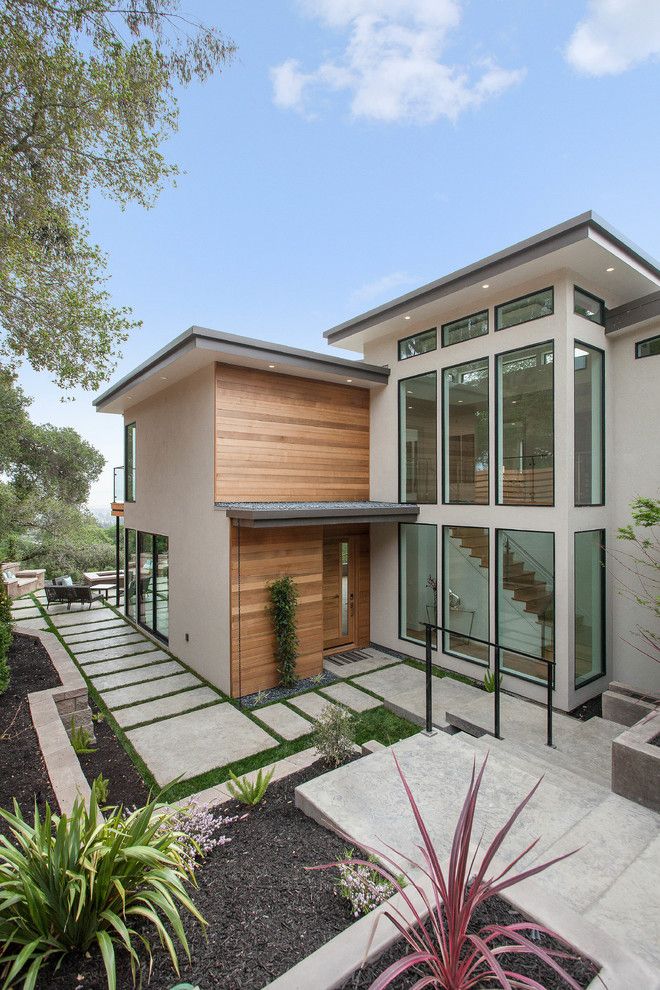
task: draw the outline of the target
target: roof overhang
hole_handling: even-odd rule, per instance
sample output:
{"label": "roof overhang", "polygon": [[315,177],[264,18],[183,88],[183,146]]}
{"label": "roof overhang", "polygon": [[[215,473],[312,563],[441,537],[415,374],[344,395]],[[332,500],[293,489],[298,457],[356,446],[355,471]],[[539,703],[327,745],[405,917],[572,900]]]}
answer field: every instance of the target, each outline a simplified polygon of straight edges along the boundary
{"label": "roof overhang", "polygon": [[605,330],[606,334],[612,333],[645,323],[660,316],[660,291],[631,301],[608,311],[606,319]]}
{"label": "roof overhang", "polygon": [[389,372],[388,368],[317,352],[303,350],[279,344],[193,326],[153,355],[93,401],[98,412],[119,413],[207,366],[219,362],[295,376],[350,385],[359,388],[370,388],[387,383]]}
{"label": "roof overhang", "polygon": [[[437,305],[440,300],[449,300],[452,308],[473,312],[488,305],[489,298],[500,297],[524,281],[531,281],[547,273],[567,269],[573,271],[587,283],[585,287],[603,297],[610,308],[657,291],[660,286],[660,269],[657,262],[628,241],[601,218],[590,211],[573,218],[331,328],[324,333],[329,343],[360,351],[369,340],[394,334],[405,335],[428,321],[430,327],[436,323]],[[405,322],[406,317],[416,323]]]}
{"label": "roof overhang", "polygon": [[216,509],[224,510],[234,525],[263,528],[299,526],[352,524],[361,523],[393,523],[414,521],[419,513],[419,506],[415,504],[407,504],[371,501],[353,502],[296,502],[284,503],[280,502],[264,503],[216,503]]}

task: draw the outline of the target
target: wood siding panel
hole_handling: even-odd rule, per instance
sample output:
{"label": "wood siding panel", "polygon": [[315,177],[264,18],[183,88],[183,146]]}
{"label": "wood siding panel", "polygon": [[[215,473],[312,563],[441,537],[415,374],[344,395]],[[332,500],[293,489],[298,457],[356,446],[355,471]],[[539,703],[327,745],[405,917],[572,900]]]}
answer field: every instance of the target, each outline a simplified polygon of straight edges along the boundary
{"label": "wood siding panel", "polygon": [[369,392],[363,389],[226,365],[217,364],[215,391],[216,451],[215,501],[306,501],[365,500],[369,498]]}

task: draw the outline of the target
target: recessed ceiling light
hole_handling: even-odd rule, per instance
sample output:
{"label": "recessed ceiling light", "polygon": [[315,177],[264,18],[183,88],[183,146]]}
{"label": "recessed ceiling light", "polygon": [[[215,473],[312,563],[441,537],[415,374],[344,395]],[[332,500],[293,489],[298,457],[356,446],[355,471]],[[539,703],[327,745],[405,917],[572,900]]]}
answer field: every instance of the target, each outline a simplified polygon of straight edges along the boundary
{"label": "recessed ceiling light", "polygon": [[610,273],[610,272],[614,271],[614,267],[613,266],[606,268],[606,272]]}
{"label": "recessed ceiling light", "polygon": [[406,320],[410,320],[411,318],[411,316],[409,315],[405,315],[404,318]]}
{"label": "recessed ceiling light", "polygon": [[413,407],[412,405],[408,405],[408,407],[407,407],[410,411]]}
{"label": "recessed ceiling light", "polygon": [[274,364],[269,364],[268,367],[269,369],[273,369],[277,366]]}
{"label": "recessed ceiling light", "polygon": [[346,379],[347,383],[352,383],[353,380],[350,378],[348,378]]}
{"label": "recessed ceiling light", "polygon": [[517,400],[512,400],[512,404],[517,404]]}
{"label": "recessed ceiling light", "polygon": [[161,380],[166,381],[168,381],[168,377],[164,376],[161,376]]}
{"label": "recessed ceiling light", "polygon": [[458,404],[462,404],[463,402],[463,400],[458,400]]}
{"label": "recessed ceiling light", "polygon": [[483,289],[487,289],[490,287],[489,283],[485,283],[481,285]]}

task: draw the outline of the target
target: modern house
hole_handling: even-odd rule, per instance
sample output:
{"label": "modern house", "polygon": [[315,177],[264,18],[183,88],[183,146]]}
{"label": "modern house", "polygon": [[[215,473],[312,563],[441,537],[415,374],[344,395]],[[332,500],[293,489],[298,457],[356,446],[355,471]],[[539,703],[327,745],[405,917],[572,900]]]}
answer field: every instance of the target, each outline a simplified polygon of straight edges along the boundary
{"label": "modern house", "polygon": [[434,655],[441,666],[481,679],[499,643],[505,688],[540,700],[554,659],[554,704],[567,711],[600,693],[613,678],[645,690],[658,689],[658,666],[635,650],[634,633],[645,614],[616,590],[616,535],[636,495],[656,496],[660,485],[660,268],[592,213],[585,213],[326,331],[328,343],[359,352],[356,361],[193,327],[101,395],[94,403],[100,412],[124,415],[125,438],[126,615],[166,641],[194,670],[235,697],[276,684],[272,631],[266,609],[269,580],[291,574],[299,589],[300,676],[318,673],[327,654],[375,644],[422,660],[427,621],[444,628],[434,635]]}

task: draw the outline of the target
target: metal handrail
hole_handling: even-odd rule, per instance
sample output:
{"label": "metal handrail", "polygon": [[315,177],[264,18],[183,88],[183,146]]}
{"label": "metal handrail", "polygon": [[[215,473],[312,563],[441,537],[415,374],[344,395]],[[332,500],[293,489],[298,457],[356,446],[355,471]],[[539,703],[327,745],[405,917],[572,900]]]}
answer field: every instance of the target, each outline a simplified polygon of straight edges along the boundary
{"label": "metal handrail", "polygon": [[500,685],[501,667],[500,651],[504,650],[530,660],[545,663],[548,669],[547,676],[546,709],[546,742],[549,747],[554,748],[553,735],[553,714],[552,701],[555,661],[531,654],[471,635],[457,634],[453,629],[425,622],[426,697],[425,730],[427,734],[433,733],[432,712],[432,643],[434,630],[443,633],[454,633],[464,639],[494,648],[494,737],[501,740],[501,689]]}
{"label": "metal handrail", "polygon": [[507,533],[505,540],[505,550],[509,551],[512,544],[520,553],[523,557],[523,563],[525,559],[534,565],[535,570],[539,570],[543,572],[545,576],[554,582],[554,577],[551,571],[541,562],[534,557],[535,556]]}

